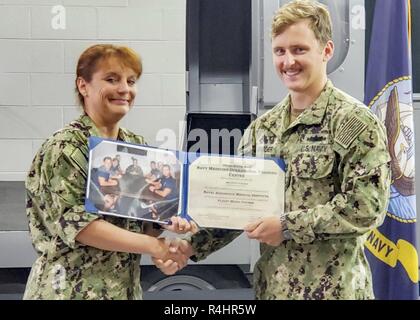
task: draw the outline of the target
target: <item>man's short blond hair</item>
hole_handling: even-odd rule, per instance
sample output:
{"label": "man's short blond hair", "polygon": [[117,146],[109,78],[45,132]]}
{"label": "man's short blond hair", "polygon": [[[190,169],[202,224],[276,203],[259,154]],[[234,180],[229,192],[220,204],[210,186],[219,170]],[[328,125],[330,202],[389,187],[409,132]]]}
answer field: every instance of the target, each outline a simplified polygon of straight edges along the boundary
{"label": "man's short blond hair", "polygon": [[322,46],[326,45],[329,40],[332,40],[332,24],[330,15],[327,6],[313,0],[293,0],[278,9],[273,18],[271,30],[271,36],[273,38],[282,33],[286,27],[287,27],[302,20],[308,19],[310,22],[310,27],[313,31],[317,40],[319,41]]}

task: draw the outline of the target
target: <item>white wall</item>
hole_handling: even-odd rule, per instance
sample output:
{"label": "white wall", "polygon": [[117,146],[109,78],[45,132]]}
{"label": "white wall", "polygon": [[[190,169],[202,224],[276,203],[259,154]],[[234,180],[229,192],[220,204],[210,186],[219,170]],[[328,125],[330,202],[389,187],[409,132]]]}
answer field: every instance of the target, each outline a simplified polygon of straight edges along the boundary
{"label": "white wall", "polygon": [[[185,38],[186,0],[0,0],[0,181],[24,180],[32,158],[43,141],[55,131],[76,117],[80,112],[74,92],[75,69],[78,57],[83,50],[94,43],[114,43],[128,45],[137,51],[143,58],[144,73],[138,84],[138,93],[135,107],[123,121],[123,125],[137,133],[145,136],[149,144],[157,145],[156,136],[160,129],[167,128],[179,133],[179,122],[183,119],[185,111]],[[57,14],[51,12],[55,5],[61,5],[65,8],[66,28],[55,30],[52,25],[52,21]]]}

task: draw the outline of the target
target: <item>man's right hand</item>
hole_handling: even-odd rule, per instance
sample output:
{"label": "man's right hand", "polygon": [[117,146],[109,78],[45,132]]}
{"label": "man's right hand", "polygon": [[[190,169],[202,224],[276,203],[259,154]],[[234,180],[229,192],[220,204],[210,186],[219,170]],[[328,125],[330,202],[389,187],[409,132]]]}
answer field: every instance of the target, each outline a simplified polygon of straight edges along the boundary
{"label": "man's right hand", "polygon": [[188,241],[176,238],[171,240],[164,240],[167,245],[169,241],[169,247],[168,254],[164,257],[152,257],[152,260],[158,269],[159,268],[165,275],[171,275],[184,268],[187,264],[189,258],[193,255],[193,251],[192,247]]}

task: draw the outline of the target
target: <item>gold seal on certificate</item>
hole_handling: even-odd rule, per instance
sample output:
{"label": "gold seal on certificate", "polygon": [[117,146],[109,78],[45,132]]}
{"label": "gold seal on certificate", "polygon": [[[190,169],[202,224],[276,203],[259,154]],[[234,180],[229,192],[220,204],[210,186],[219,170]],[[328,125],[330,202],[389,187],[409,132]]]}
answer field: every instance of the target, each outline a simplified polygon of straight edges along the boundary
{"label": "gold seal on certificate", "polygon": [[284,214],[284,186],[285,174],[279,163],[272,159],[265,159],[207,155],[202,155],[189,164],[188,193],[188,215],[201,227],[233,229],[242,229],[249,223],[266,216],[279,215]]}

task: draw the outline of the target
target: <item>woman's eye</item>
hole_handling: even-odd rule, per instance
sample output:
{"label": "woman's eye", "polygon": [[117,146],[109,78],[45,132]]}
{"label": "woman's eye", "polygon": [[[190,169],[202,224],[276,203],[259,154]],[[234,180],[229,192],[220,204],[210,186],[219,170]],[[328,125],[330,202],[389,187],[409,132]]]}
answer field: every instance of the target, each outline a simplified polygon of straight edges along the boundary
{"label": "woman's eye", "polygon": [[128,84],[131,86],[134,86],[136,83],[136,81],[134,80],[128,80]]}
{"label": "woman's eye", "polygon": [[107,78],[106,81],[110,83],[115,83],[116,79],[112,78]]}

